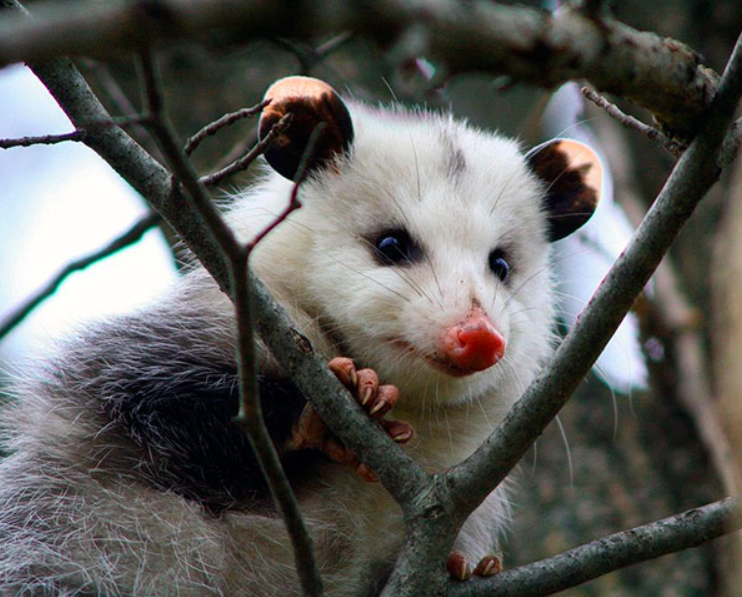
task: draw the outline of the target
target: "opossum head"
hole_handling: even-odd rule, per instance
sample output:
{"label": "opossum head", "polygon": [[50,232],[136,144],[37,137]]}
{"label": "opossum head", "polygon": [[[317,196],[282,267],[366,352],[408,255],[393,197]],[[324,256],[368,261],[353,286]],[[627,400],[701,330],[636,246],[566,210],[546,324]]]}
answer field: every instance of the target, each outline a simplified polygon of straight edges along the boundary
{"label": "opossum head", "polygon": [[[329,86],[313,79],[294,77],[277,82],[266,95],[272,100],[261,121],[262,135],[285,114],[292,114],[292,120],[265,157],[277,172],[234,212],[233,221],[253,220],[252,233],[286,205],[294,176],[306,165],[306,178],[299,189],[303,206],[265,240],[256,253],[256,269],[289,307],[307,314],[316,325],[320,345],[332,345],[334,353],[355,358],[358,365],[376,369],[383,383],[399,385],[403,399],[425,405],[457,403],[491,393],[517,397],[549,350],[553,312],[552,285],[548,256],[549,243],[573,232],[591,216],[597,201],[602,171],[592,150],[573,141],[559,140],[545,144],[524,155],[514,141],[478,130],[444,115],[343,103]],[[310,158],[303,156],[312,131],[319,122],[324,123]],[[266,213],[261,224],[254,214],[258,209]]]}

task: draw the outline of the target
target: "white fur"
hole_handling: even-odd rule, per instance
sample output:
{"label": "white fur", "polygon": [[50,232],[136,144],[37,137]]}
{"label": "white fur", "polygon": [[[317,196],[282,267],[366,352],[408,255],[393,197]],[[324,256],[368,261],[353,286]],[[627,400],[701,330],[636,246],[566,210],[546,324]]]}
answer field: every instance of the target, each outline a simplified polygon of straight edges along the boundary
{"label": "white fur", "polygon": [[[264,240],[254,255],[255,270],[301,326],[324,359],[347,355],[378,372],[381,382],[398,385],[401,398],[391,417],[411,422],[418,434],[407,448],[428,471],[441,470],[469,455],[498,423],[535,374],[550,346],[552,311],[551,283],[540,203],[542,187],[528,171],[516,143],[441,116],[350,105],[356,136],[349,156],[305,182],[301,190],[303,206]],[[138,479],[136,465],[90,412],[95,396],[80,398],[88,391],[82,382],[51,389],[41,380],[19,390],[23,402],[11,417],[16,454],[0,466],[0,595],[30,594],[44,588],[66,596],[83,587],[87,594],[128,595],[300,595],[290,547],[281,521],[269,512],[226,512],[218,518],[205,516],[195,502],[147,486]],[[343,466],[321,465],[300,503],[313,537],[328,596],[372,594],[376,569],[390,569],[404,537],[400,511],[379,484],[367,484]],[[490,369],[455,379],[430,366],[423,356],[434,356],[444,331],[467,315],[475,301],[481,304],[507,342],[505,358]],[[219,353],[232,350],[229,303],[201,269],[183,279],[150,317],[185,303],[203,318],[203,342]],[[243,239],[251,238],[285,207],[292,183],[270,173],[262,182],[236,199],[228,219]],[[496,550],[496,541],[508,518],[507,500],[500,489],[468,520],[454,546],[474,561]],[[423,244],[424,261],[405,267],[380,266],[373,257],[368,235],[394,227],[404,227]],[[498,246],[505,247],[513,268],[509,284],[503,284],[488,268],[488,254]],[[341,355],[328,329],[346,339],[350,354]],[[452,146],[462,152],[464,168],[452,173]],[[412,353],[395,347],[395,339],[414,345]]]}

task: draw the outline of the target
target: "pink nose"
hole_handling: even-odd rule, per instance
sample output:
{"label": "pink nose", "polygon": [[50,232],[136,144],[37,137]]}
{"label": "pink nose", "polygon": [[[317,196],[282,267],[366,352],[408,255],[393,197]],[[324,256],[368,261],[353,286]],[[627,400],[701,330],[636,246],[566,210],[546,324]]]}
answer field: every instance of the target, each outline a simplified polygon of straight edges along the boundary
{"label": "pink nose", "polygon": [[451,327],[447,332],[443,341],[443,347],[444,357],[456,368],[466,373],[472,373],[484,370],[495,364],[504,356],[506,343],[487,315],[479,309],[475,309],[464,321]]}

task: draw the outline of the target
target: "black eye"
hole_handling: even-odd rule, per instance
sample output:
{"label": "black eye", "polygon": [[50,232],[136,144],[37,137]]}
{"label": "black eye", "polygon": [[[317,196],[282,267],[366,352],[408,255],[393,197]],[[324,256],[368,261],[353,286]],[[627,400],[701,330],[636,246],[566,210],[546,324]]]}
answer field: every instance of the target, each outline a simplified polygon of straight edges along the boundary
{"label": "black eye", "polygon": [[498,248],[491,252],[489,256],[489,266],[492,271],[501,281],[506,282],[508,279],[510,274],[511,268],[509,264],[504,251]]}
{"label": "black eye", "polygon": [[382,233],[374,242],[375,254],[378,261],[383,265],[393,265],[403,262],[411,262],[417,259],[421,256],[421,250],[414,242],[405,230],[393,230]]}

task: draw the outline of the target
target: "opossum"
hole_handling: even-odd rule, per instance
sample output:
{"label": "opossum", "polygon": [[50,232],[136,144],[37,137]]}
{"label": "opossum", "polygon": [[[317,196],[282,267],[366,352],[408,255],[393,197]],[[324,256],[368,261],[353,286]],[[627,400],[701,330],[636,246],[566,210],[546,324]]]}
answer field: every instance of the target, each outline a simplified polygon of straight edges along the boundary
{"label": "opossum", "polygon": [[[251,240],[285,208],[312,129],[324,123],[299,191],[303,206],[259,243],[252,258],[253,268],[320,354],[376,420],[429,472],[444,470],[468,456],[503,418],[551,351],[553,306],[549,245],[580,227],[591,216],[599,196],[601,167],[593,151],[578,142],[554,139],[524,154],[515,141],[473,127],[444,114],[344,101],[326,83],[294,76],[272,85],[260,127],[263,135],[285,113],[292,119],[265,155],[271,167],[260,182],[235,198],[225,217],[242,240]],[[247,439],[231,420],[238,408],[233,307],[202,267],[194,266],[164,298],[134,313],[87,326],[17,383],[15,405],[2,414],[9,456],[0,465],[0,595],[216,596],[300,596],[290,542],[268,492]],[[281,357],[260,345],[260,393],[266,421],[311,533],[327,596],[374,595],[383,587],[404,539],[401,511],[364,465],[337,462],[337,440],[317,441],[303,424],[314,411],[281,367]],[[500,487],[473,513],[456,538],[448,569],[457,578],[493,573],[498,540],[508,521],[508,499]]]}

